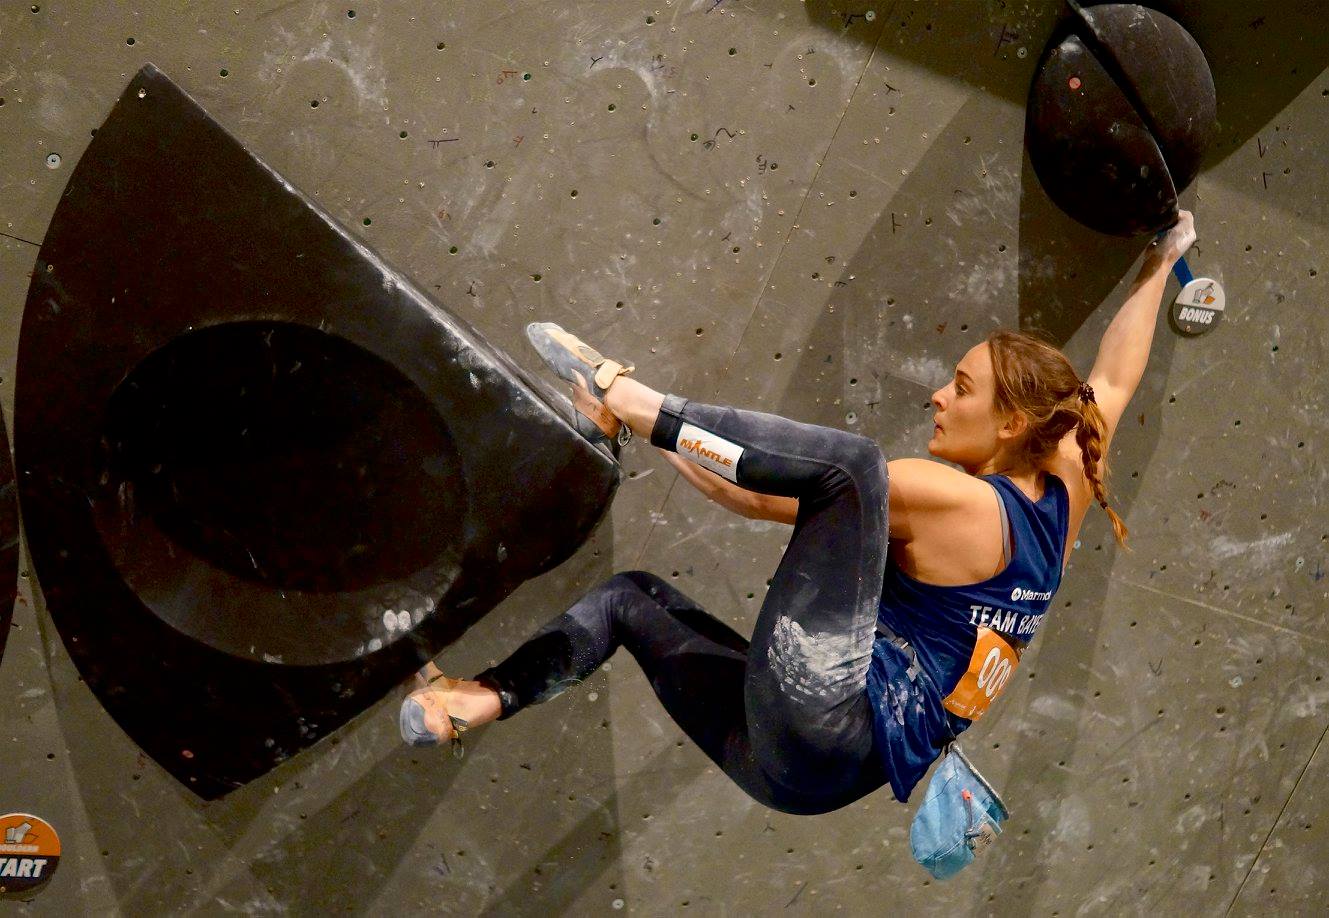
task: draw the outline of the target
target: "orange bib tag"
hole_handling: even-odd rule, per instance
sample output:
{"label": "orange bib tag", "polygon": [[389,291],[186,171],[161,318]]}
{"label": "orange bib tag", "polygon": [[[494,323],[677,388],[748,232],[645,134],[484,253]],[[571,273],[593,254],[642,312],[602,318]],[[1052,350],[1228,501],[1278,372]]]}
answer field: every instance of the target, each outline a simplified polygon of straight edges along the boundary
{"label": "orange bib tag", "polygon": [[1018,663],[1018,654],[999,634],[986,627],[978,626],[975,648],[967,671],[960,679],[954,690],[942,703],[945,708],[956,716],[975,721],[984,714],[993,700],[1001,693]]}

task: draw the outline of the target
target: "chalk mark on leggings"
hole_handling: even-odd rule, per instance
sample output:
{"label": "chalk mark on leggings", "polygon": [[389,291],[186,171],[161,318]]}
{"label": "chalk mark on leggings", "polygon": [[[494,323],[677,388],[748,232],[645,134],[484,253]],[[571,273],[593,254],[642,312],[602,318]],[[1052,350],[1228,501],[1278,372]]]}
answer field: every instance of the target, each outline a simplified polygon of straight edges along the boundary
{"label": "chalk mark on leggings", "polygon": [[847,681],[852,685],[858,683],[870,664],[870,642],[866,654],[860,647],[859,635],[808,631],[786,614],[777,618],[767,650],[768,661],[782,689],[811,698],[829,698],[841,693],[835,689]]}

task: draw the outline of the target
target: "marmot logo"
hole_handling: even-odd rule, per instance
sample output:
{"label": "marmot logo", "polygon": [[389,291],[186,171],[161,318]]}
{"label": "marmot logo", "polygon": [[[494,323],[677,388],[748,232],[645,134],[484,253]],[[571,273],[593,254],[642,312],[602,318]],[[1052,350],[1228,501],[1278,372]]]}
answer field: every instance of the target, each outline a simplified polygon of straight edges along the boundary
{"label": "marmot logo", "polygon": [[1050,600],[1052,597],[1052,592],[1039,592],[1016,587],[1011,594],[1012,601],[1029,601]]}
{"label": "marmot logo", "polygon": [[731,459],[703,446],[701,440],[680,438],[678,442],[680,449],[692,452],[701,457],[706,458],[721,465],[728,466],[734,464]]}

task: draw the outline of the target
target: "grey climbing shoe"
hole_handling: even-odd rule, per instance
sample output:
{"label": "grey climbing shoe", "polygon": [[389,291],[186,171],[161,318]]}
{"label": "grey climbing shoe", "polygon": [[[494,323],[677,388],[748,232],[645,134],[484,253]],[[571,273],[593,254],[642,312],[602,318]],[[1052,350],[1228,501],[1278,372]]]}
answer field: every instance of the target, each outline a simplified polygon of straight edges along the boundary
{"label": "grey climbing shoe", "polygon": [[440,674],[428,679],[426,687],[417,690],[403,700],[399,712],[399,727],[403,740],[410,745],[418,747],[439,745],[446,739],[450,739],[454,757],[461,758],[464,754],[464,748],[461,741],[461,734],[466,731],[469,725],[469,721],[447,714],[453,731],[451,737],[445,737],[430,731],[425,722],[425,708],[416,697],[429,691],[428,685],[439,680],[444,680],[446,686],[450,687],[461,681]]}
{"label": "grey climbing shoe", "polygon": [[612,458],[617,459],[620,449],[631,440],[632,430],[612,414],[603,403],[605,393],[617,375],[625,375],[635,370],[635,366],[626,366],[603,355],[553,322],[530,323],[526,329],[527,337],[543,359],[558,376],[572,384],[573,423],[580,434]]}

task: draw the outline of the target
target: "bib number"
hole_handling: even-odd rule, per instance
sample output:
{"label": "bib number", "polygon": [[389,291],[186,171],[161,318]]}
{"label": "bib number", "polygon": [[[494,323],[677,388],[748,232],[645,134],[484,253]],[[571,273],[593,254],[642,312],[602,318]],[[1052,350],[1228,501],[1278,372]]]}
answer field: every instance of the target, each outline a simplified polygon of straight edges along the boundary
{"label": "bib number", "polygon": [[979,626],[975,648],[968,669],[949,696],[944,699],[943,706],[956,716],[975,721],[986,712],[991,703],[1002,691],[1008,682],[1018,663],[1018,654],[999,634],[986,627]]}

